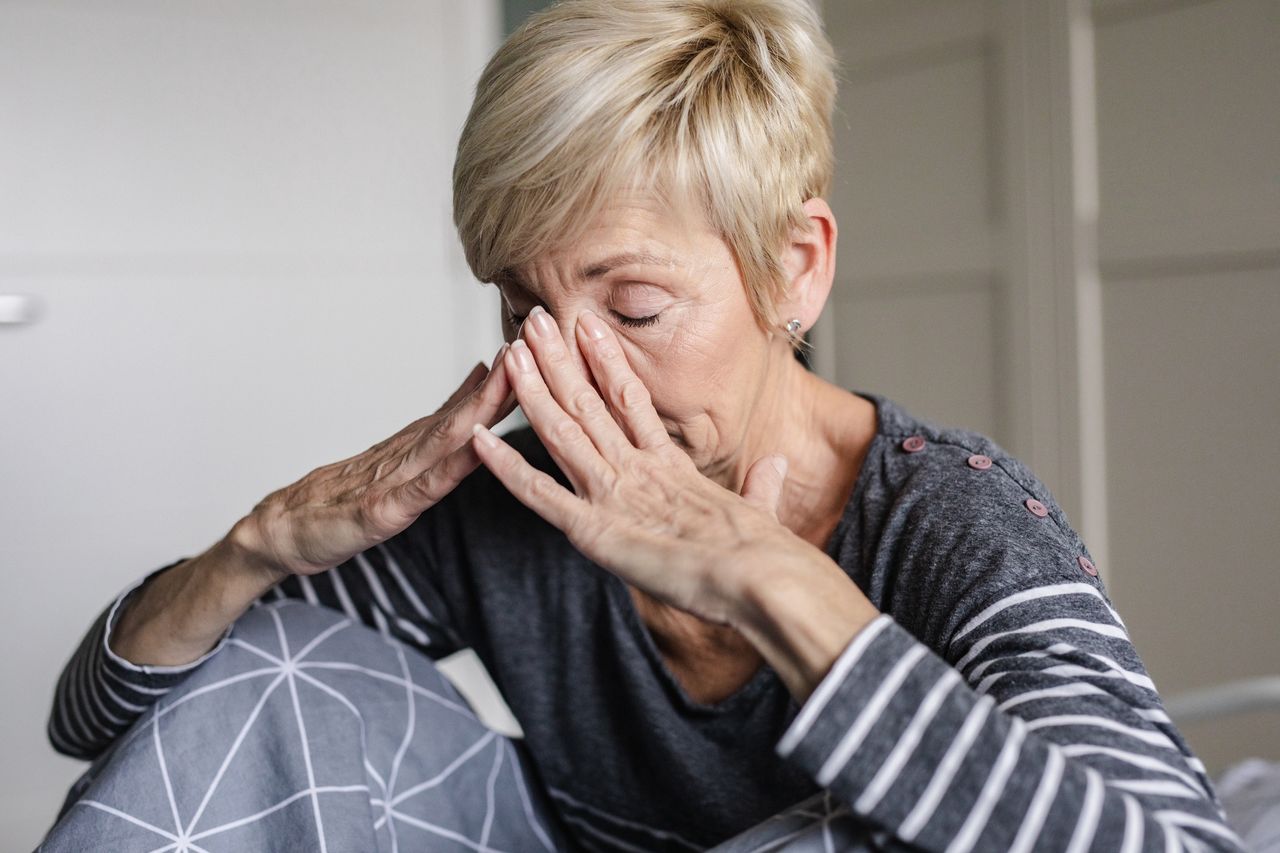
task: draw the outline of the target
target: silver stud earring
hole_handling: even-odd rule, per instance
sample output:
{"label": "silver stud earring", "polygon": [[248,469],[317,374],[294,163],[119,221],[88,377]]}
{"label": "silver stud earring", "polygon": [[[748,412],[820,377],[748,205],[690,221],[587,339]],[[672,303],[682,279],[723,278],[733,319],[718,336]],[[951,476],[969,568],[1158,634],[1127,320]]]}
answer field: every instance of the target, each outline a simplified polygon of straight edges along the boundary
{"label": "silver stud earring", "polygon": [[790,334],[795,335],[801,327],[802,323],[798,318],[792,318],[786,325],[786,331]]}

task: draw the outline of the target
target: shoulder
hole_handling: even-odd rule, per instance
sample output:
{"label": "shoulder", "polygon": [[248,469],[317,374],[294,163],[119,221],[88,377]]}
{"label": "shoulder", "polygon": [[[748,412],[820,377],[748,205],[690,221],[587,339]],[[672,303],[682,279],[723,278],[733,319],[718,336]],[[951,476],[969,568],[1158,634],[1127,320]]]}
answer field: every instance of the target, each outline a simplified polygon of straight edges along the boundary
{"label": "shoulder", "polygon": [[879,483],[866,497],[876,504],[871,513],[879,516],[876,569],[885,573],[885,604],[896,617],[941,645],[964,623],[966,616],[1015,593],[1046,588],[1079,588],[1105,600],[1105,589],[1091,554],[1046,485],[1028,467],[991,438],[973,430],[942,426],[909,414],[899,405],[880,397],[883,416],[875,450]]}
{"label": "shoulder", "polygon": [[[917,421],[914,428],[883,436],[883,464],[898,503],[911,507],[918,530],[949,538],[972,532],[1017,545],[1016,531],[1037,539],[1078,540],[1076,533],[1048,487],[1026,465],[987,436],[970,430],[938,427],[926,421]],[[1001,521],[1001,530],[989,529],[989,521]]]}

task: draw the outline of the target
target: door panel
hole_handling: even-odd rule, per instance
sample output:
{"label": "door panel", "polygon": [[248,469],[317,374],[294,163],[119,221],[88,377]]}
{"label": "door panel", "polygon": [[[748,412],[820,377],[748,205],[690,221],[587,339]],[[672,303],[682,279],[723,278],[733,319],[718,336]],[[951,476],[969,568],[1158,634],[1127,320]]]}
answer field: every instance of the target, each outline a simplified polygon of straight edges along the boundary
{"label": "door panel", "polygon": [[[1273,94],[1280,86],[1280,6],[1268,0],[1238,0],[1174,4],[1131,1],[1096,3],[1100,195],[1099,259],[1104,297],[1108,458],[1115,598],[1158,686],[1166,695],[1250,677],[1280,675],[1280,636],[1273,604],[1280,600],[1280,535],[1276,531],[1280,444],[1271,439],[1280,416],[1280,106]],[[1250,756],[1280,759],[1280,710],[1189,724],[1184,732],[1213,771]]]}
{"label": "door panel", "polygon": [[[886,392],[931,421],[984,431],[1028,464],[1052,490],[1091,551],[1149,669],[1166,698],[1234,678],[1274,675],[1280,644],[1272,603],[1278,600],[1275,481],[1280,474],[1280,444],[1271,439],[1280,410],[1280,115],[1280,6],[1269,0],[950,1],[866,2],[823,4],[827,26],[842,63],[834,209],[841,226],[837,278],[829,310],[817,330],[820,368],[841,385]],[[1250,755],[1280,758],[1273,712],[1185,727],[1187,736],[1213,772]]]}

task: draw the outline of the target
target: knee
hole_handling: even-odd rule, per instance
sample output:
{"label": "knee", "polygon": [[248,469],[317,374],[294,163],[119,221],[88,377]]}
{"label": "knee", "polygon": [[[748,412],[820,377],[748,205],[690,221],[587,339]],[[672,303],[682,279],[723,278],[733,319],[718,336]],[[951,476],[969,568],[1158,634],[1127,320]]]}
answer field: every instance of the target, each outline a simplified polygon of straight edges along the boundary
{"label": "knee", "polygon": [[430,657],[338,611],[296,599],[283,599],[253,607],[234,624],[229,643],[241,666],[279,666],[312,676],[307,680],[335,678],[351,683],[361,682],[371,691],[374,686],[402,693],[406,691],[432,698],[455,714],[474,715],[468,703]]}

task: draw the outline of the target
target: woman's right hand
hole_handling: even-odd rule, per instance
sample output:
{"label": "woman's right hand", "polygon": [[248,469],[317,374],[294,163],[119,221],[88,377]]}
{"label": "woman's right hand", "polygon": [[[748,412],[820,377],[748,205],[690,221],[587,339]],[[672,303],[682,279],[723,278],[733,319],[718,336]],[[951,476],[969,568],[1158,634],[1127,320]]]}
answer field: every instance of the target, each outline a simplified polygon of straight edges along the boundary
{"label": "woman's right hand", "polygon": [[269,494],[206,551],[158,573],[133,593],[121,611],[109,642],[117,655],[137,665],[179,666],[192,662],[210,650],[225,631],[254,601],[288,576],[314,574],[333,567],[407,528],[420,514],[445,496],[480,463],[470,439],[476,421],[492,426],[512,411],[517,403],[503,364],[504,345],[489,372],[479,363],[441,408],[354,457],[315,469],[295,483]]}
{"label": "woman's right hand", "polygon": [[496,424],[514,410],[516,402],[503,362],[505,343],[495,358],[491,371],[479,363],[437,412],[414,421],[399,432],[355,456],[314,469],[298,481],[268,495],[227,534],[242,553],[252,555],[254,563],[266,567],[275,582],[292,575],[310,575],[327,570],[404,530],[423,512],[442,499],[480,463],[470,441],[474,423]]}

